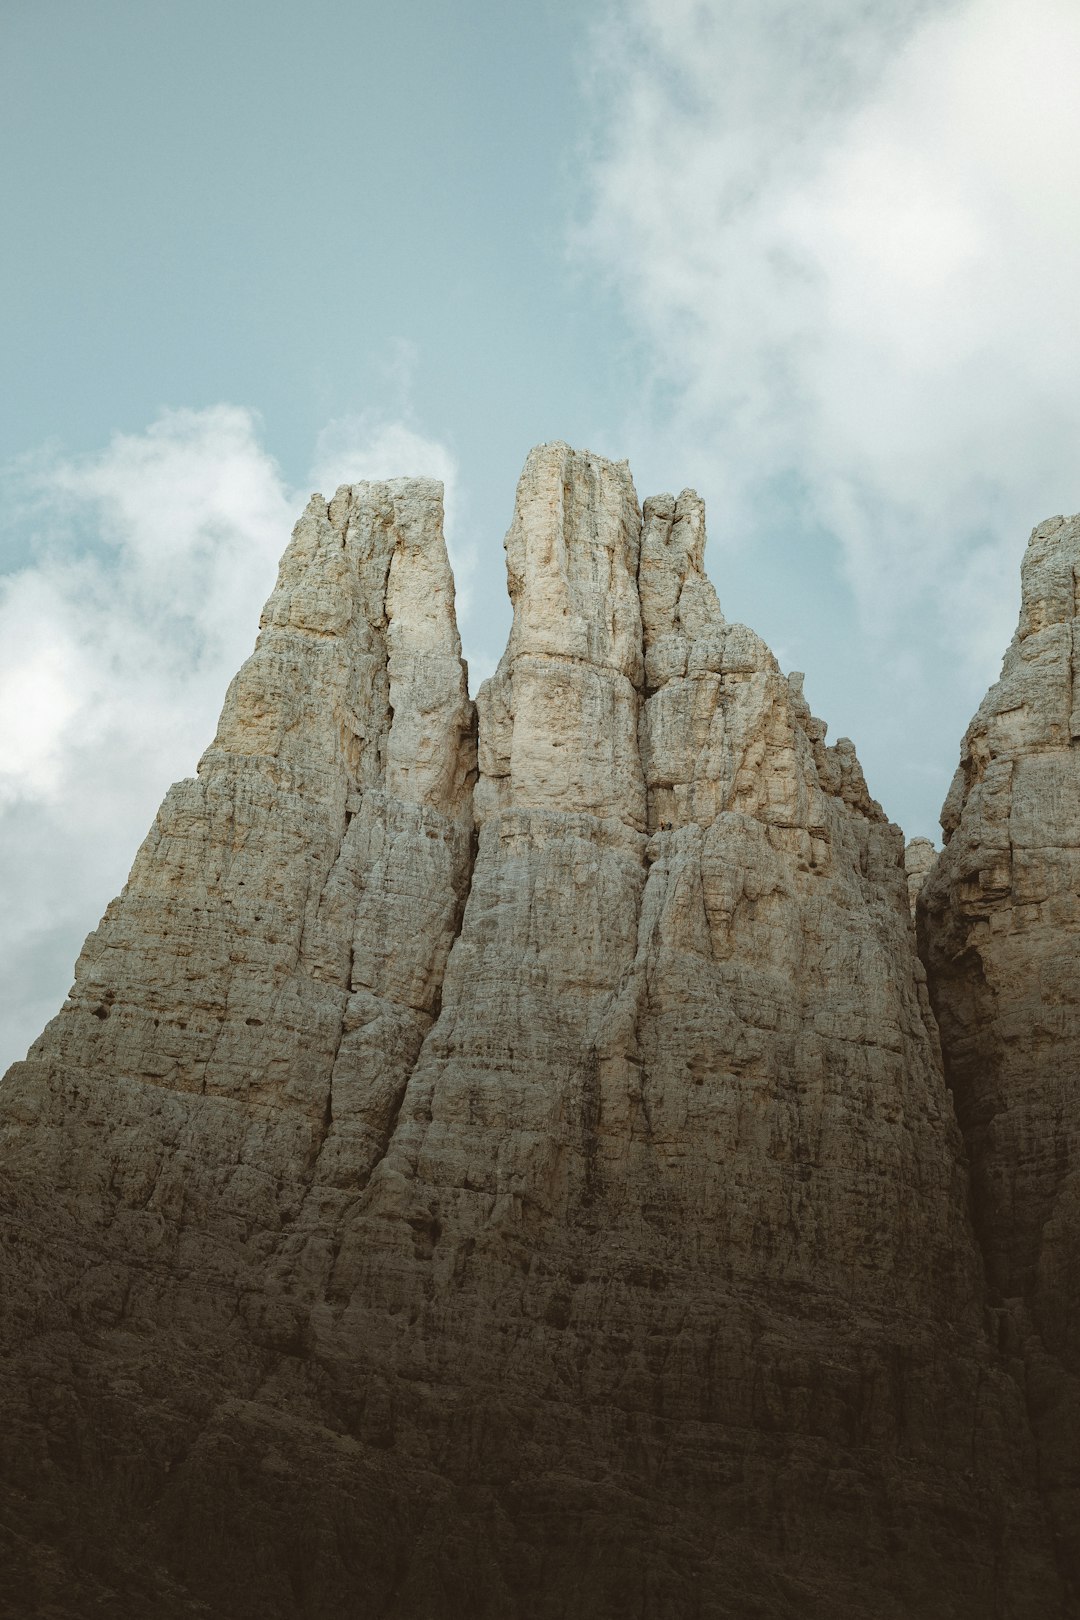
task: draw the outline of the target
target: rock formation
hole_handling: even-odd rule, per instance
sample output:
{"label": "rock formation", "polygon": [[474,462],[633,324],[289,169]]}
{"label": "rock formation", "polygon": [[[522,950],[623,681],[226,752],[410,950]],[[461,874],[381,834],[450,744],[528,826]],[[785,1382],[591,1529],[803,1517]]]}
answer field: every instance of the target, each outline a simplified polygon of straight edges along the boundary
{"label": "rock formation", "polygon": [[916,914],[917,901],[937,857],[937,850],[932,841],[923,837],[915,837],[908,842],[905,848],[904,858],[910,910],[913,918]]}
{"label": "rock formation", "polygon": [[1038,1439],[1042,1485],[1052,1506],[1066,1566],[1080,1584],[1080,1125],[1080,519],[1056,517],[1034,529],[1023,561],[1021,618],[998,680],[965,733],[961,762],[942,814],[947,845],[922,895],[920,933],[934,988],[947,1074],[972,1163],[974,1219],[986,1262],[996,1328],[1007,1353],[1021,1359],[1032,1426]]}
{"label": "rock formation", "polygon": [[514,624],[499,670],[468,703],[436,484],[361,484],[310,504],[286,553],[255,652],[235,681],[197,779],[171,789],[123,891],[83,950],[70,999],[2,1090],[5,1580],[12,1613],[75,1616],[443,1617],[1054,1616],[1068,1613],[1027,1419],[1023,1368],[988,1304],[960,1140],[911,925],[902,836],[870,798],[851,743],[835,744],[757,636],[725,621],[703,568],[704,510],[692,491],[638,503],[627,466],[551,444],[529,456],[505,547]]}

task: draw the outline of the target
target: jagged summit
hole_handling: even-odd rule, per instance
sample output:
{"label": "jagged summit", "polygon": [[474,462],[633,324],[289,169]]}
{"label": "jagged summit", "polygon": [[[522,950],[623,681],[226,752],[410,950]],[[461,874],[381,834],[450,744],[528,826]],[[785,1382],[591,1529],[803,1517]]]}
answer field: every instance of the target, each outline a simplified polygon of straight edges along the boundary
{"label": "jagged summit", "polygon": [[468,701],[435,482],[361,483],[312,500],[292,535],[253,655],[235,678],[197,778],[172,788],[118,898],[84,948],[71,997],[0,1091],[7,1245],[3,1252],[6,1581],[15,1613],[178,1616],[597,1617],[1060,1615],[1065,1605],[1016,1365],[989,1332],[983,1260],[969,1221],[965,1159],[911,924],[901,835],[870,798],[851,743],[835,744],[757,635],[725,620],[704,570],[704,508],[691,490],[638,503],[627,465],[551,443],[529,454],[505,545],[514,626],[496,674]]}

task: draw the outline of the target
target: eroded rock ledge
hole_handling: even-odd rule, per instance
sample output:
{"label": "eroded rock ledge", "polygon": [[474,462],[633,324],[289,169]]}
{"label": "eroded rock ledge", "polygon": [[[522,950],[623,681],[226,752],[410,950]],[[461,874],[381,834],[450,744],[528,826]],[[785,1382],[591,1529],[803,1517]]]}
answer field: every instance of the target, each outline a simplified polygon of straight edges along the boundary
{"label": "eroded rock ledge", "polygon": [[312,502],[293,534],[254,654],[236,678],[198,777],[170,790],[123,893],[84,947],[70,1001],[2,1086],[6,1575],[14,1612],[80,1615],[398,1617],[1041,1616],[1067,1613],[1017,1356],[1001,1344],[969,1213],[966,1165],[910,920],[902,836],[870,798],[851,743],[835,745],[758,636],[725,620],[704,570],[704,509],[692,491],[638,503],[627,467],[556,443],[529,455],[506,544],[514,629],[496,675],[468,702],[435,483],[362,484]]}

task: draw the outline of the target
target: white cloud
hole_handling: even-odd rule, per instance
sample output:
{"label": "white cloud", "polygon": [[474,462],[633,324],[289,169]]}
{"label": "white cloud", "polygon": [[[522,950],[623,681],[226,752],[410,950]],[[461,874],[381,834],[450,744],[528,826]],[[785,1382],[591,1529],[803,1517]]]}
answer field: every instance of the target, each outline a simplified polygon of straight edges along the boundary
{"label": "white cloud", "polygon": [[984,686],[1013,628],[1019,559],[1028,529],[1046,514],[1080,505],[1080,304],[1075,291],[1080,275],[1080,11],[1071,0],[987,0],[907,6],[870,0],[626,0],[604,27],[605,54],[591,89],[598,109],[589,210],[578,244],[615,284],[652,357],[658,431],[697,450],[718,518],[729,532],[753,536],[759,492],[772,477],[794,473],[812,521],[836,538],[866,636],[878,646],[889,680],[913,644],[927,650],[931,666],[948,650]]}
{"label": "white cloud", "polygon": [[[23,1051],[63,1000],[83,937],[122,883],[168,783],[190,772],[210,739],[228,682],[253,645],[261,605],[273,587],[277,563],[307,493],[288,490],[248,410],[222,405],[203,411],[166,411],[143,434],[117,435],[101,453],[74,459],[43,452],[5,470],[5,500],[17,540],[30,561],[0,579],[0,884],[6,903],[0,925],[0,1071]],[[318,443],[318,473],[325,483],[428,471],[454,487],[457,469],[445,449],[397,423],[364,419],[332,426]]]}

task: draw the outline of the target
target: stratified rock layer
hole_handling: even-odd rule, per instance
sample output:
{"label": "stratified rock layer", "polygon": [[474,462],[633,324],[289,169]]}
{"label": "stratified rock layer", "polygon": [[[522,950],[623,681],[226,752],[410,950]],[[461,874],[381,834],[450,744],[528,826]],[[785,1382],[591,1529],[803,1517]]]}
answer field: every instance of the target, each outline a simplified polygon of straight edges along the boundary
{"label": "stratified rock layer", "polygon": [[360,485],[311,504],[293,538],[256,652],[237,679],[198,780],[172,790],[124,891],[84,950],[71,1000],[2,1090],[11,1243],[5,1252],[8,1583],[18,1600],[47,1614],[450,1617],[1039,1616],[1064,1614],[1019,1383],[985,1329],[982,1267],[967,1217],[967,1180],[909,917],[902,839],[870,798],[850,742],[825,747],[825,728],[752,631],[725,622],[703,568],[704,511],[691,491],[638,504],[627,467],[550,444],[529,456],[506,544],[514,623],[504,660],[478,696],[478,739],[463,680],[435,485]]}
{"label": "stratified rock layer", "polygon": [[931,977],[949,1080],[970,1153],[975,1216],[1003,1344],[1023,1361],[1032,1423],[1039,1440],[1041,1474],[1073,1581],[1080,1590],[1080,1215],[1080,569],[1080,517],[1054,518],[1034,529],[1023,562],[1020,622],[1001,671],[965,735],[960,766],[942,814],[947,843],[922,896],[920,934]]}

